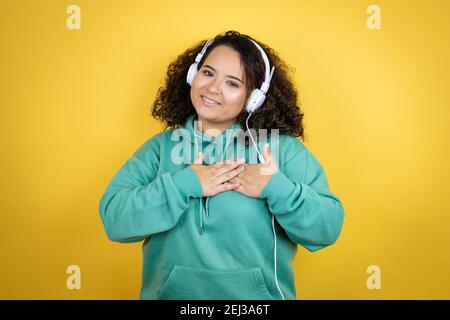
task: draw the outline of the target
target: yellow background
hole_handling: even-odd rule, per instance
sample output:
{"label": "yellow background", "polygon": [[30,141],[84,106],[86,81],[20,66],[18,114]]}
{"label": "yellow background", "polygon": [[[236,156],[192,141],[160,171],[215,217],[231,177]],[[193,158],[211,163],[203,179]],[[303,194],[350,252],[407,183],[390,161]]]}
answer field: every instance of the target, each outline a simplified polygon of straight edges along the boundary
{"label": "yellow background", "polygon": [[[297,299],[450,299],[450,271],[449,130],[450,2],[446,1],[225,1],[3,1],[0,9],[1,59],[1,146],[0,299],[137,299],[141,281],[141,244],[118,244],[107,240],[98,212],[99,200],[112,176],[143,142],[163,128],[150,115],[150,107],[170,61],[194,43],[230,29],[246,33],[271,46],[295,69],[294,78],[302,100],[309,148],[324,166],[331,189],[343,201],[346,217],[341,237],[335,245],[313,254],[300,247],[295,262]],[[81,267],[81,290],[68,290],[66,268],[73,263]],[[66,9],[72,3],[81,8],[81,30],[68,30]],[[381,30],[368,30],[366,8],[372,4],[381,7]],[[381,290],[369,290],[366,285],[368,265],[378,265],[381,269]]]}

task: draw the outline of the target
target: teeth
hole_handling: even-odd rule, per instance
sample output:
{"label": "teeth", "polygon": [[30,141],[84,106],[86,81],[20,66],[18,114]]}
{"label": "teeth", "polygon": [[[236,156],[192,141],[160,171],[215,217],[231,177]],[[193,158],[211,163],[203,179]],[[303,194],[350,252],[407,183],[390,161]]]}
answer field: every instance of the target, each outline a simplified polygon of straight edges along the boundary
{"label": "teeth", "polygon": [[218,103],[207,98],[203,96],[203,99],[207,102],[213,104],[218,104]]}

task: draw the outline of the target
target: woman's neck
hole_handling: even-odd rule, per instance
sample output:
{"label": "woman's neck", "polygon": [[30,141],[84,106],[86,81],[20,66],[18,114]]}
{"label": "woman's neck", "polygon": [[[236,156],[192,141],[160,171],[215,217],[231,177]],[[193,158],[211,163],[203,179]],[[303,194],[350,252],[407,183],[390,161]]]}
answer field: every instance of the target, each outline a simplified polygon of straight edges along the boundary
{"label": "woman's neck", "polygon": [[216,123],[205,120],[197,116],[198,126],[198,130],[209,135],[210,136],[215,138],[225,131],[227,129],[234,125],[236,122],[233,120],[228,122],[220,123]]}

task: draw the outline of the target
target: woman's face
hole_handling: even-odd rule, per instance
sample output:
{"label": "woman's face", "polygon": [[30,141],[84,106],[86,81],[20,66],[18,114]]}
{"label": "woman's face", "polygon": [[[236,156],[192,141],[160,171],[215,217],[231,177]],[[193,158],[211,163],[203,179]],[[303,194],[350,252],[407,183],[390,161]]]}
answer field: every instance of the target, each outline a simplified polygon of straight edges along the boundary
{"label": "woman's face", "polygon": [[207,57],[199,70],[193,80],[190,94],[191,100],[196,111],[203,131],[212,128],[222,131],[234,124],[243,107],[246,100],[247,91],[245,85],[244,72],[241,66],[240,56],[238,52],[224,45],[221,45],[214,48]]}

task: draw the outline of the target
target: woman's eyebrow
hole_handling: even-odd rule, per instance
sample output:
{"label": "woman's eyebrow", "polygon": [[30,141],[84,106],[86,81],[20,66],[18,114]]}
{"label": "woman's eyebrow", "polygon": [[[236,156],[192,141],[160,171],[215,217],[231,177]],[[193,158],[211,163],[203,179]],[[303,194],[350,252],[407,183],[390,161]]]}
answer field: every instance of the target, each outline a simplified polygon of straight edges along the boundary
{"label": "woman's eyebrow", "polygon": [[[243,84],[244,84],[243,81],[236,77],[231,75],[227,75],[227,77],[232,78],[242,83]],[[203,66],[211,69],[215,72],[217,71],[211,66],[209,65],[203,65]]]}

